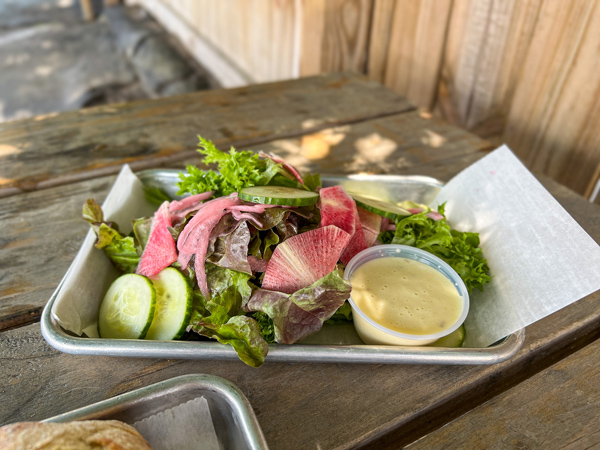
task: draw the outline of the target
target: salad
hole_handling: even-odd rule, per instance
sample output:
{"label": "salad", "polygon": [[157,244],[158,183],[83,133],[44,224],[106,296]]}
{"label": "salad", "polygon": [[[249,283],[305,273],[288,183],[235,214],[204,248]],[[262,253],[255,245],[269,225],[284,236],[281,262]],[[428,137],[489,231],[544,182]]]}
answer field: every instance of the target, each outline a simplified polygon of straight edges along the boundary
{"label": "salad", "polygon": [[243,362],[256,368],[264,363],[270,343],[293,344],[320,330],[325,322],[352,321],[349,302],[351,286],[343,277],[344,266],[361,250],[383,243],[411,245],[428,251],[443,259],[457,271],[469,290],[481,289],[490,279],[488,266],[480,248],[478,234],[452,230],[444,217],[444,204],[436,211],[410,201],[394,204],[369,198],[337,186],[322,188],[319,174],[301,176],[295,168],[276,156],[248,151],[221,152],[209,141],[200,137],[199,150],[207,164],[216,164],[217,171],[188,166],[178,182],[180,200],[174,200],[157,190],[146,191],[147,197],[159,206],[153,216],[135,219],[130,235],[121,234],[116,223],[105,221],[101,207],[91,198],[84,205],[83,218],[90,223],[98,238],[97,245],[123,274],[111,285],[102,302],[99,313],[99,335],[104,338],[147,339],[169,340],[199,336],[231,345]]}

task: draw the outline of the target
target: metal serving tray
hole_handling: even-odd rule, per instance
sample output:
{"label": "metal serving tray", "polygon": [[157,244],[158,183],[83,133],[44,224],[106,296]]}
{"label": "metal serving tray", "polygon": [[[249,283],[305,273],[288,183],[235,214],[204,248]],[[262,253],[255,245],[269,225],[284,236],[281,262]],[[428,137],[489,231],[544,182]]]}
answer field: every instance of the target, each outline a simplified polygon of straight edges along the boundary
{"label": "metal serving tray", "polygon": [[252,407],[244,395],[233,383],[216,376],[200,374],[193,374],[170,379],[139,389],[66,413],[44,420],[44,422],[57,422],[61,423],[79,420],[118,420],[131,424],[158,413],[199,397],[204,397],[207,402],[221,449],[268,450],[268,446]]}
{"label": "metal serving tray", "polygon": [[[521,330],[486,348],[455,348],[364,345],[351,325],[330,325],[324,327],[320,332],[299,344],[289,345],[270,345],[266,361],[360,363],[474,365],[487,365],[499,363],[513,356],[523,346],[525,331]],[[51,314],[52,306],[62,286],[62,281],[44,309],[41,320],[42,334],[50,345],[62,352],[74,354],[159,358],[233,360],[238,359],[236,352],[229,346],[213,341],[158,341],[99,339],[73,336],[62,329]],[[444,183],[429,177],[418,176],[370,175],[351,175],[347,176],[322,176],[324,186],[339,184],[351,190],[393,201],[401,201],[409,199],[418,203],[431,204]],[[147,186],[158,187],[175,198],[177,190],[178,170],[148,170],[139,173],[138,177]]]}

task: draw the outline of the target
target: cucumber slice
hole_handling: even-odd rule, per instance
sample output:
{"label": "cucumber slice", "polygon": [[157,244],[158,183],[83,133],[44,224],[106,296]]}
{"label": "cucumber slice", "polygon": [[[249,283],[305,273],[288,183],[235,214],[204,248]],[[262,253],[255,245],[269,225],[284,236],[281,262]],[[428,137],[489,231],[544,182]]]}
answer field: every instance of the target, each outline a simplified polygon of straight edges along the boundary
{"label": "cucumber slice", "polygon": [[358,206],[368,211],[393,220],[401,216],[408,216],[412,215],[409,211],[393,203],[388,202],[363,196],[359,194],[352,193],[348,193],[355,201]]}
{"label": "cucumber slice", "polygon": [[289,187],[277,186],[255,186],[242,189],[238,194],[240,199],[251,202],[264,204],[288,206],[307,206],[314,205],[319,200],[319,196],[316,192],[302,190]]}
{"label": "cucumber slice", "polygon": [[130,339],[143,339],[146,335],[153,319],[156,301],[156,291],[151,281],[143,276],[135,274],[125,274],[114,281],[107,292],[100,306],[98,331],[101,338]]}
{"label": "cucumber slice", "polygon": [[437,347],[454,348],[461,347],[464,341],[466,333],[465,329],[463,324],[459,328],[450,334],[428,345]]}
{"label": "cucumber slice", "polygon": [[192,310],[192,289],[186,277],[178,270],[172,267],[168,267],[160,272],[156,277],[152,277],[151,280],[157,293],[156,306],[153,320],[145,339],[150,340],[171,340],[178,339],[184,333],[189,322]]}

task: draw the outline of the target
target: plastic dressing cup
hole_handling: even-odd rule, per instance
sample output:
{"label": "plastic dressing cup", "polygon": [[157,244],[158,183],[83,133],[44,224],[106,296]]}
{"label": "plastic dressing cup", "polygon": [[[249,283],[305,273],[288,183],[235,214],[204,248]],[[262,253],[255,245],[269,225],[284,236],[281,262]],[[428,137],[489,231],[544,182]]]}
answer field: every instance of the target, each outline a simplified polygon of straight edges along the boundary
{"label": "plastic dressing cup", "polygon": [[[345,269],[344,278],[349,281],[357,269],[366,263],[381,258],[404,258],[430,267],[445,277],[455,287],[461,302],[462,309],[458,319],[449,322],[445,328],[438,332],[430,334],[411,334],[398,331],[387,328],[379,323],[358,307],[351,294],[349,301],[352,308],[354,325],[357,332],[361,338],[366,344],[379,345],[389,345],[416,346],[430,344],[458,329],[466,319],[469,308],[469,295],[464,283],[458,274],[447,263],[430,253],[414,247],[390,244],[374,246],[362,251],[353,257]],[[384,283],[379,275],[372,282],[372,286],[378,286],[378,283]],[[373,302],[380,301],[373,293]],[[406,298],[406,302],[411,302],[412,298]],[[402,272],[395,277],[403,277]]]}

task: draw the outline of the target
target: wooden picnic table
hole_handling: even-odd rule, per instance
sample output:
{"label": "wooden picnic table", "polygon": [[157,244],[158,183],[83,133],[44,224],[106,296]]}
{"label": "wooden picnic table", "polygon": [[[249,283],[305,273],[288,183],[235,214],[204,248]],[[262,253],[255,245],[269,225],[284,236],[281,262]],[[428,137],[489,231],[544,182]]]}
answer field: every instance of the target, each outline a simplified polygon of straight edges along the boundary
{"label": "wooden picnic table", "polygon": [[[69,355],[51,348],[41,336],[39,321],[41,311],[70,265],[89,227],[80,218],[82,203],[90,197],[103,201],[124,162],[136,170],[157,167],[183,168],[186,163],[200,163],[195,151],[198,133],[214,141],[218,147],[274,151],[301,169],[332,173],[426,174],[445,181],[487,153],[491,145],[470,133],[418,112],[407,100],[376,83],[351,74],[330,74],[309,78],[95,108],[0,124],[0,346],[0,424],[43,419],[182,374],[202,373],[218,375],[236,384],[249,397],[271,449],[396,448],[410,444],[416,448],[501,448],[521,443],[529,448],[555,448],[569,444],[599,445],[598,340],[600,336],[600,290],[527,328],[524,346],[509,360],[490,366],[407,365],[267,362],[257,370],[236,361],[178,360]],[[539,177],[543,184],[598,243],[600,239],[600,208],[551,180]],[[520,414],[538,414],[539,422],[519,420]],[[584,415],[582,420],[563,420],[566,413]],[[544,407],[554,397],[560,404]],[[584,380],[593,375],[595,383]]]}

